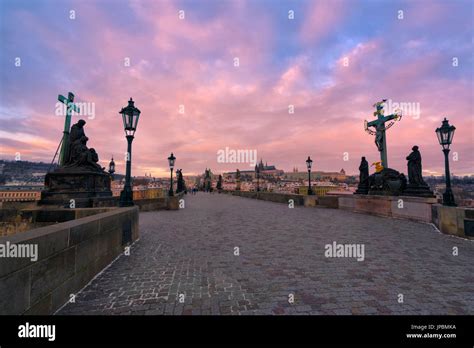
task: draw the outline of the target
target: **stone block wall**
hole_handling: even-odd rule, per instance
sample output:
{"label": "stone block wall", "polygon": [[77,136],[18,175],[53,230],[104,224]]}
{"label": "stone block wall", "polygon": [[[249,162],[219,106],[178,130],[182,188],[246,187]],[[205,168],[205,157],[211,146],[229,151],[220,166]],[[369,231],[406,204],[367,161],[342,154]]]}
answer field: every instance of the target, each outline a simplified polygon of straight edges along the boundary
{"label": "stone block wall", "polygon": [[76,293],[86,285],[92,278],[109,264],[123,251],[126,242],[130,243],[138,239],[138,207],[118,208],[102,213],[44,227],[6,237],[0,237],[0,245],[15,244],[37,245],[38,251],[38,260],[32,261],[28,258],[0,257],[0,314],[52,314],[70,299],[70,295]]}
{"label": "stone block wall", "polygon": [[222,193],[226,193],[237,196],[256,199],[274,202],[280,203],[284,203],[288,204],[290,199],[292,199],[295,205],[303,206],[305,204],[304,197],[306,196],[296,194],[292,194],[269,192],[261,192],[239,191],[226,191],[222,190]]}
{"label": "stone block wall", "polygon": [[162,210],[167,209],[167,198],[163,197],[165,198],[142,199],[138,200],[134,200],[134,204],[139,207],[140,211],[149,211]]}
{"label": "stone block wall", "polygon": [[437,203],[436,198],[413,197],[407,196],[390,196],[356,195],[350,196],[338,196],[339,208],[356,212],[382,216],[407,219],[417,221],[428,222],[432,222],[432,205]]}
{"label": "stone block wall", "polygon": [[455,235],[465,238],[474,239],[474,208],[464,207],[448,207],[438,204],[438,200],[434,198],[407,196],[386,196],[364,195],[329,195],[320,197],[303,195],[268,192],[226,191],[221,192],[242,197],[289,204],[288,203],[289,199],[293,199],[295,205],[303,205],[306,207],[322,207],[347,210],[360,213],[389,217],[399,218],[428,223],[434,223],[443,233]]}
{"label": "stone block wall", "polygon": [[465,230],[465,226],[470,223],[474,223],[474,208],[462,207],[456,207],[444,206],[440,204],[433,205],[433,222],[439,229],[443,233],[474,239],[474,236],[468,235]]}

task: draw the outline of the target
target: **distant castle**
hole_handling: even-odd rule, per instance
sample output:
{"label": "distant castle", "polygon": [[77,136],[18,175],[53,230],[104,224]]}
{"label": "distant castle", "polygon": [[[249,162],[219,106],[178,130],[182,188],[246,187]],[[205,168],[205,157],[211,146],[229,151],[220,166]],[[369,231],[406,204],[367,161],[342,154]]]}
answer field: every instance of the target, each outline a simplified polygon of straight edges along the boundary
{"label": "distant castle", "polygon": [[[298,167],[294,166],[292,172],[284,172],[283,170],[277,169],[275,165],[269,165],[266,161],[264,165],[263,159],[261,159],[257,166],[259,170],[261,177],[279,177],[283,179],[294,180],[306,180],[308,175],[306,170],[299,173]],[[334,172],[312,171],[312,178],[315,180],[320,180],[325,181],[329,180],[334,181],[342,181],[346,180],[346,173],[344,169],[342,169],[338,172]],[[255,179],[255,169],[251,170],[240,170],[241,175],[250,177]],[[231,177],[235,178],[236,172],[226,172],[224,177]]]}
{"label": "distant castle", "polygon": [[279,176],[284,174],[284,171],[282,170],[276,169],[275,165],[271,165],[269,166],[266,161],[264,166],[263,161],[261,158],[259,165],[258,163],[258,168],[261,174],[263,174],[275,176]]}

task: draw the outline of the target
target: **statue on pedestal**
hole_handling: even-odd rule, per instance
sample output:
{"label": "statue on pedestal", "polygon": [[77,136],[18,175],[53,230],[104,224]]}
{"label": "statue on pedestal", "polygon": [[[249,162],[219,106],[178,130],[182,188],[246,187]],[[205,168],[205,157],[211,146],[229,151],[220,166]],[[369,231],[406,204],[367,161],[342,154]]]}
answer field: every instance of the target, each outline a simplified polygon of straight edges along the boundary
{"label": "statue on pedestal", "polygon": [[84,130],[85,120],[80,120],[71,127],[70,133],[66,140],[64,156],[64,163],[52,172],[47,173],[45,180],[45,184],[46,190],[42,191],[40,204],[45,204],[66,206],[70,206],[70,201],[74,202],[73,207],[90,207],[94,205],[93,200],[102,197],[112,197],[111,186],[111,176],[98,164],[99,160],[98,154],[94,148],[88,148],[87,143],[89,139],[85,134]]}
{"label": "statue on pedestal", "polygon": [[[377,118],[371,122],[365,121],[365,130],[370,134],[375,136],[375,143],[380,154],[381,163],[384,168],[388,168],[387,146],[386,143],[386,131],[393,125],[395,121],[399,121],[401,118],[401,113],[396,113],[385,116],[384,113],[384,107],[387,100],[383,99],[382,101],[378,102],[373,105],[377,110],[372,114]],[[372,127],[374,129],[369,129]]]}
{"label": "statue on pedestal", "polygon": [[430,197],[434,197],[433,193],[423,179],[422,174],[422,158],[418,146],[412,146],[412,152],[406,157],[408,170],[408,179],[409,183],[405,191],[404,190],[404,195],[413,196]]}
{"label": "statue on pedestal", "polygon": [[422,185],[426,185],[422,177],[422,159],[419,150],[418,146],[413,146],[412,153],[408,156],[406,158],[408,162],[407,167],[408,165],[408,172],[409,184],[412,185],[418,186]]}
{"label": "statue on pedestal", "polygon": [[395,122],[401,120],[401,114],[397,112],[386,116],[384,114],[384,107],[387,100],[383,99],[382,101],[378,102],[373,105],[376,109],[373,115],[377,118],[371,122],[365,121],[365,130],[370,134],[375,136],[375,143],[380,155],[380,161],[373,164],[376,164],[376,172],[368,177],[368,182],[369,189],[368,194],[373,195],[392,195],[396,196],[402,194],[402,193],[406,186],[406,179],[404,175],[395,170],[388,167],[386,132]]}
{"label": "statue on pedestal", "polygon": [[361,162],[359,168],[360,175],[359,176],[359,182],[358,187],[355,193],[358,194],[367,194],[369,189],[369,185],[368,181],[369,177],[369,166],[367,161],[365,157],[361,157]]}

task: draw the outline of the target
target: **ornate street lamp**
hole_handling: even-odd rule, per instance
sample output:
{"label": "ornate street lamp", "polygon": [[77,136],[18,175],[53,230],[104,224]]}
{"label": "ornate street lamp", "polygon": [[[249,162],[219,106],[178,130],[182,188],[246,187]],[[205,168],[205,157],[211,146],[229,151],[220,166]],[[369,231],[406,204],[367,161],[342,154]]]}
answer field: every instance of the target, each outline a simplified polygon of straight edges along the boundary
{"label": "ornate street lamp", "polygon": [[311,187],[311,169],[313,161],[311,159],[309,155],[308,158],[306,161],[306,163],[308,171],[308,195],[313,195],[313,193]]}
{"label": "ornate street lamp", "polygon": [[112,178],[113,180],[113,175],[115,172],[115,163],[113,157],[112,157],[111,161],[109,163],[109,169],[108,171],[110,175]]}
{"label": "ornate street lamp", "polygon": [[256,176],[257,180],[257,186],[256,191],[258,192],[260,191],[259,184],[259,178],[260,170],[257,164],[255,167]]}
{"label": "ornate street lamp", "polygon": [[449,166],[449,160],[448,155],[450,151],[449,147],[450,147],[454,135],[455,127],[449,124],[448,120],[445,117],[442,122],[442,126],[436,129],[436,133],[440,144],[442,146],[445,159],[445,171],[446,189],[443,195],[443,205],[450,206],[456,206],[451,188],[451,182]]}
{"label": "ornate street lamp", "polygon": [[169,196],[174,196],[173,189],[173,170],[176,158],[175,157],[172,152],[169,158],[168,156],[168,160],[171,174],[170,187],[169,192]]}
{"label": "ornate street lamp", "polygon": [[134,106],[134,102],[131,97],[128,102],[128,106],[121,109],[120,114],[122,115],[123,123],[124,128],[128,145],[127,149],[126,164],[126,175],[124,188],[120,195],[120,206],[133,206],[133,194],[131,184],[131,159],[132,143],[137,126],[139,118],[141,111]]}

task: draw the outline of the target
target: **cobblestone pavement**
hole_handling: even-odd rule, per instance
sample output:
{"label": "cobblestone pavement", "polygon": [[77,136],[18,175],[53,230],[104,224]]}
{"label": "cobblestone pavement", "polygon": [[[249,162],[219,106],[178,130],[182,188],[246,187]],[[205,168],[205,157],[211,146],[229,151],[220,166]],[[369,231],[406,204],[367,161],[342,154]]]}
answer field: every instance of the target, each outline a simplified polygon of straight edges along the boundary
{"label": "cobblestone pavement", "polygon": [[[195,196],[185,195],[186,208],[178,210],[140,213],[140,240],[132,246],[130,256],[123,255],[101,274],[78,295],[75,303],[66,305],[58,314],[120,314],[151,315],[172,314],[176,315],[241,314],[474,314],[474,242],[441,234],[431,225],[353,213],[334,209],[296,207],[291,210],[287,205],[225,195],[200,193]],[[365,260],[360,262],[353,258],[325,258],[325,245],[334,243],[365,244]],[[453,247],[458,247],[459,255],[453,257]],[[239,247],[239,256],[234,255],[235,247]],[[292,294],[295,303],[289,303]]]}

